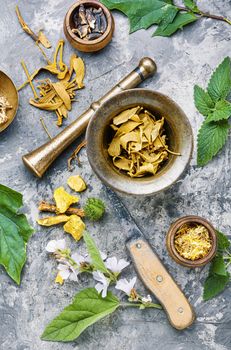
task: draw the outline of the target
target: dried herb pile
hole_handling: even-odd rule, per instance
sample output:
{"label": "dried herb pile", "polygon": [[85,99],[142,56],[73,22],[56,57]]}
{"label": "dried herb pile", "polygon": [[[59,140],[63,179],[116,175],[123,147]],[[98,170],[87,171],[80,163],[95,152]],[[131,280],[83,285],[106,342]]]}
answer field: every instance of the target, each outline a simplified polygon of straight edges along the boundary
{"label": "dried herb pile", "polygon": [[111,127],[114,131],[114,135],[108,149],[108,153],[112,157],[113,163],[117,169],[124,171],[131,177],[142,177],[148,174],[156,174],[159,169],[168,158],[168,153],[179,155],[170,151],[166,142],[166,136],[164,128],[164,116],[160,119],[156,119],[154,115],[149,111],[139,106],[133,107],[122,112],[114,118]]}
{"label": "dried herb pile", "polygon": [[72,28],[72,32],[78,36],[80,38],[84,40],[94,40],[100,37],[106,31],[107,27],[107,20],[102,8],[85,7],[82,3],[77,10],[73,15],[73,19],[74,27]]}
{"label": "dried herb pile", "polygon": [[189,224],[185,224],[177,231],[174,240],[174,244],[177,251],[183,258],[191,260],[196,260],[204,257],[208,254],[211,249],[212,245],[211,240],[208,229],[202,225]]}
{"label": "dried herb pile", "polygon": [[0,125],[3,124],[5,124],[8,120],[7,113],[7,109],[12,109],[12,107],[9,103],[5,96],[0,96]]}
{"label": "dried herb pile", "polygon": [[[17,89],[20,90],[29,83],[31,86],[34,96],[29,102],[33,106],[43,110],[54,111],[57,116],[57,125],[61,127],[63,118],[67,118],[68,114],[72,107],[72,102],[75,102],[76,91],[84,87],[83,81],[85,73],[85,67],[82,59],[74,54],[71,57],[69,67],[65,64],[63,60],[64,40],[59,40],[52,62],[48,59],[43,51],[42,52],[47,61],[47,65],[39,68],[30,75],[24,62],[21,63],[27,76],[27,81]],[[41,71],[46,71],[57,77],[57,82],[47,78],[39,81],[39,85],[37,87],[39,91],[39,95],[37,92],[32,81]]]}

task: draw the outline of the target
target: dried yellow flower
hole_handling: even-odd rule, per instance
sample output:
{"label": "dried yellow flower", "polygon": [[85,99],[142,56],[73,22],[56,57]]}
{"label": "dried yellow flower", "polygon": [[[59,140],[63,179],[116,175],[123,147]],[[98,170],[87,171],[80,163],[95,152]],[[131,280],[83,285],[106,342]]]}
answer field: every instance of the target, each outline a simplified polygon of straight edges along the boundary
{"label": "dried yellow flower", "polygon": [[55,280],[55,283],[57,283],[61,285],[63,285],[64,280],[60,274],[61,273],[58,273]]}
{"label": "dried yellow flower", "polygon": [[42,226],[51,226],[66,222],[70,219],[70,217],[66,215],[58,215],[56,216],[52,216],[40,219],[37,220],[37,223]]}
{"label": "dried yellow flower", "polygon": [[177,251],[180,255],[186,259],[192,260],[196,260],[204,257],[208,254],[210,250],[212,245],[211,240],[208,229],[202,225],[198,225],[194,224],[194,225],[185,224],[177,231],[174,240],[174,244]]}
{"label": "dried yellow flower", "polygon": [[83,81],[85,73],[85,68],[83,60],[79,57],[73,59],[73,68],[76,74],[76,82],[78,86],[79,90],[80,89],[84,87]]}
{"label": "dried yellow flower", "polygon": [[164,127],[165,118],[157,119],[154,117],[152,113],[139,106],[137,106],[121,112],[120,114],[113,118],[113,122],[111,126],[114,132],[114,135],[108,147],[108,152],[111,157],[116,168],[126,172],[131,177],[142,177],[148,174],[152,174],[155,175],[156,173],[168,158],[168,153],[176,155],[181,155],[170,151],[166,142],[166,137]]}
{"label": "dried yellow flower", "polygon": [[79,216],[75,215],[71,215],[70,218],[70,219],[64,226],[64,231],[72,235],[75,240],[79,240],[82,238],[84,230],[85,230],[85,225],[84,223]]}
{"label": "dried yellow flower", "polygon": [[79,200],[79,198],[75,196],[73,196],[66,192],[63,187],[58,187],[54,192],[54,198],[55,200],[58,213],[65,213],[67,209],[72,205],[70,204],[77,203]]}
{"label": "dried yellow flower", "polygon": [[67,183],[71,189],[72,189],[77,192],[81,192],[85,190],[87,186],[86,185],[85,181],[83,179],[80,175],[76,175],[74,176],[70,176],[67,181]]}

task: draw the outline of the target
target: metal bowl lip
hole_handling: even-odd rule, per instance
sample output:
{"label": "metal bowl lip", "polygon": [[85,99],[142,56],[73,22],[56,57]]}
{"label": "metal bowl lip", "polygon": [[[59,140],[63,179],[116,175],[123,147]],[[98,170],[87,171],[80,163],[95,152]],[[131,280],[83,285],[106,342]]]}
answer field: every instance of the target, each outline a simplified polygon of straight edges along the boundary
{"label": "metal bowl lip", "polygon": [[[159,193],[171,187],[175,183],[177,182],[180,177],[181,177],[187,166],[190,162],[192,156],[193,150],[193,134],[191,125],[187,117],[179,105],[174,101],[166,95],[157,91],[145,88],[137,88],[133,89],[128,89],[124,91],[118,93],[107,100],[98,108],[92,117],[88,125],[86,133],[87,145],[87,152],[88,160],[93,170],[100,180],[105,184],[110,187],[114,190],[126,195],[130,196],[134,195],[139,197],[146,196],[151,196],[155,194]],[[109,104],[113,103],[113,100],[117,97],[127,94],[139,93],[139,91],[155,94],[159,96],[167,99],[177,107],[182,113],[187,123],[188,129],[190,133],[191,137],[191,143],[190,152],[188,156],[187,160],[184,165],[184,169],[179,174],[171,183],[163,187],[158,190],[143,193],[127,191],[124,189],[118,188],[111,183],[103,173],[99,171],[95,164],[95,163],[90,154],[90,142],[87,140],[90,140],[91,128],[92,125],[96,119],[101,110],[102,109]],[[135,184],[135,179],[131,179]],[[137,186],[139,185],[137,180]]]}
{"label": "metal bowl lip", "polygon": [[[169,253],[175,257],[178,263],[184,266],[194,268],[203,266],[210,262],[214,257],[216,253],[217,249],[217,240],[216,231],[212,224],[206,219],[202,217],[194,215],[188,215],[180,218],[171,224],[166,237],[166,242]],[[181,226],[186,223],[198,223],[204,226],[208,229],[210,236],[212,240],[212,245],[211,249],[207,255],[203,258],[192,261],[184,258],[179,254],[175,248],[174,242],[174,238],[177,231]]]}
{"label": "metal bowl lip", "polygon": [[2,70],[0,70],[0,73],[4,74],[9,81],[11,82],[12,86],[14,89],[16,93],[17,99],[16,103],[14,107],[15,108],[15,112],[14,115],[9,123],[5,122],[2,126],[0,124],[0,133],[7,129],[12,123],[14,120],[16,116],[18,110],[19,104],[19,95],[16,87],[12,79]]}
{"label": "metal bowl lip", "polygon": [[[112,15],[108,8],[101,3],[95,0],[79,0],[73,4],[69,9],[66,14],[64,21],[64,25],[68,31],[69,34],[73,40],[74,41],[78,44],[79,44],[90,47],[103,42],[110,34],[111,30],[113,30],[114,26],[114,20]],[[74,35],[70,29],[70,19],[74,11],[82,4],[87,4],[89,3],[93,3],[97,6],[102,8],[106,17],[109,22],[106,31],[100,37],[94,40],[88,41],[86,39],[86,41]]]}

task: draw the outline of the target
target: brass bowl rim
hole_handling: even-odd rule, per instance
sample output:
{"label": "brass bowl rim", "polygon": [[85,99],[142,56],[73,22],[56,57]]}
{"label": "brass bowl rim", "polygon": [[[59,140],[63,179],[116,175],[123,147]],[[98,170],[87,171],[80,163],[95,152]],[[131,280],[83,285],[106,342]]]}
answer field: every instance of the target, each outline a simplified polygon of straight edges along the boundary
{"label": "brass bowl rim", "polygon": [[[217,249],[217,238],[216,231],[212,224],[207,220],[199,216],[193,215],[188,215],[178,219],[172,223],[169,229],[166,237],[166,241],[167,249],[171,257],[178,263],[184,266],[194,268],[203,266],[210,262],[214,257],[216,253]],[[212,247],[208,254],[203,258],[192,261],[181,256],[177,251],[175,247],[174,240],[175,235],[179,228],[186,223],[198,223],[204,226],[208,229],[212,242]]]}
{"label": "brass bowl rim", "polygon": [[0,124],[0,133],[7,129],[11,124],[14,120],[16,116],[18,110],[19,102],[19,95],[16,87],[13,81],[9,76],[9,75],[4,72],[5,71],[0,70],[0,74],[3,74],[10,82],[16,94],[17,99],[16,102],[13,107],[14,107],[15,111],[13,117],[11,117],[10,121],[6,122],[7,123],[2,124],[2,127]]}
{"label": "brass bowl rim", "polygon": [[[175,183],[180,177],[189,163],[190,162],[193,150],[193,135],[191,125],[187,117],[179,105],[171,99],[166,95],[149,89],[139,88],[130,89],[120,92],[112,97],[106,101],[98,108],[88,124],[86,135],[87,141],[87,154],[89,162],[95,174],[99,177],[101,181],[113,189],[113,190],[118,191],[127,195],[148,196],[155,194],[167,189]],[[97,155],[94,154],[95,149],[91,149],[91,142],[87,140],[90,140],[96,136],[94,132],[94,128],[93,124],[98,122],[102,123],[102,119],[98,118],[97,117],[106,106],[111,105],[118,99],[124,95],[139,94],[140,91],[145,93],[154,95],[164,99],[175,106],[181,113],[181,117],[183,117],[185,122],[187,125],[187,130],[190,135],[191,140],[189,145],[190,151],[184,163],[184,167],[177,177],[173,181],[157,190],[152,191],[148,191],[140,193],[139,191],[129,191],[124,188],[119,188],[112,183],[105,174],[96,167],[95,162]],[[130,181],[137,185],[137,187],[142,183],[136,178],[130,178],[126,176]],[[154,177],[150,177],[148,180],[149,183],[154,183],[155,179]],[[132,104],[142,105],[142,100]],[[126,109],[126,106],[123,107]]]}
{"label": "brass bowl rim", "polygon": [[[104,5],[103,4],[96,0],[79,0],[73,4],[69,9],[66,14],[64,21],[64,26],[65,26],[68,33],[73,41],[86,47],[91,47],[95,46],[95,45],[103,42],[110,34],[111,30],[114,30],[114,20],[112,15],[109,9]],[[71,31],[70,22],[71,17],[76,9],[82,4],[93,4],[98,7],[101,7],[106,17],[107,21],[107,28],[105,32],[98,38],[93,40],[84,40],[80,38]]]}

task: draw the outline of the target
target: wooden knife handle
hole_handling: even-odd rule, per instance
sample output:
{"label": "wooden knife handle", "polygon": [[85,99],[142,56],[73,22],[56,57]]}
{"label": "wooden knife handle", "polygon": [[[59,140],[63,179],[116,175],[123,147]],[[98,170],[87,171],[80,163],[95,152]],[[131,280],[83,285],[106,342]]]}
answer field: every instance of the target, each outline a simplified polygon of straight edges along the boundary
{"label": "wooden knife handle", "polygon": [[139,239],[132,240],[127,243],[127,247],[140,277],[145,285],[156,297],[162,305],[166,312],[172,326],[177,329],[181,330],[191,325],[195,319],[195,315],[191,305],[181,290],[170,275],[158,257],[147,242],[147,241],[142,238],[137,238]]}

